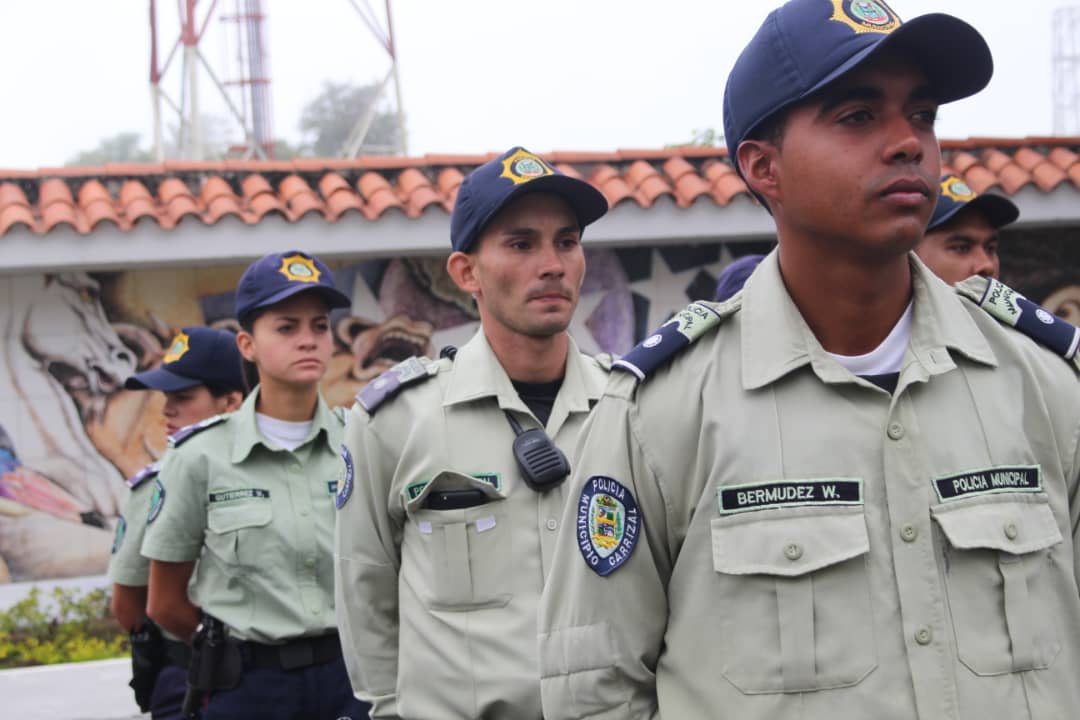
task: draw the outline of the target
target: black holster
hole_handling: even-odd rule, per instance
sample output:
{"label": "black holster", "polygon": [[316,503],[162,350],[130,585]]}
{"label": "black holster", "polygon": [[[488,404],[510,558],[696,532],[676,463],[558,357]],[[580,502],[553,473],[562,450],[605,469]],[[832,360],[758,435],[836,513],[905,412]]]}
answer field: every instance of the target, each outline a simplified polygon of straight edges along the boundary
{"label": "black holster", "polygon": [[205,699],[211,691],[235,688],[239,684],[242,674],[242,665],[238,642],[227,636],[226,628],[219,620],[203,612],[203,620],[192,639],[191,660],[188,672],[187,689],[181,710],[183,718],[198,719]]}
{"label": "black holster", "polygon": [[160,630],[153,622],[147,619],[141,627],[129,633],[132,661],[132,678],[128,685],[133,689],[136,702],[142,712],[149,712],[152,693],[159,673],[166,663],[165,642]]}

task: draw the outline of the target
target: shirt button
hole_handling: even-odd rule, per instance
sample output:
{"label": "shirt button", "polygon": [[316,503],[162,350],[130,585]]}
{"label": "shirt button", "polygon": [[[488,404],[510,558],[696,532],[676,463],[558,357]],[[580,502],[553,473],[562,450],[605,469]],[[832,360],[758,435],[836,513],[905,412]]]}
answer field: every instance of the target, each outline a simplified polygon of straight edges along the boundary
{"label": "shirt button", "polygon": [[297,463],[290,465],[289,469],[291,473],[296,474],[300,474],[302,470],[301,466]]}
{"label": "shirt button", "polygon": [[930,644],[932,638],[932,634],[930,629],[924,626],[917,629],[914,636],[917,643],[924,646]]}
{"label": "shirt button", "polygon": [[558,523],[555,518],[548,518],[546,522],[546,527],[549,531],[553,531],[557,529]]}
{"label": "shirt button", "polygon": [[803,548],[798,543],[788,543],[784,549],[785,556],[791,561],[797,561],[803,556]]}
{"label": "shirt button", "polygon": [[305,564],[307,567],[312,568],[316,565],[316,561],[315,558],[310,558],[310,557],[306,559]]}
{"label": "shirt button", "polygon": [[309,513],[308,509],[306,507],[299,509],[299,514],[304,517],[306,517]]}
{"label": "shirt button", "polygon": [[888,425],[887,431],[888,437],[894,440],[899,440],[904,436],[905,432],[904,426],[898,422],[893,422]]}
{"label": "shirt button", "polygon": [[918,528],[911,524],[905,524],[901,529],[900,534],[902,539],[906,542],[912,542],[918,537]]}
{"label": "shirt button", "polygon": [[321,614],[321,608],[318,606],[313,606],[311,610],[311,611],[313,615],[317,615]]}
{"label": "shirt button", "polygon": [[1015,524],[1009,523],[1004,526],[1004,533],[1006,537],[1010,540],[1015,540],[1018,536],[1019,532]]}

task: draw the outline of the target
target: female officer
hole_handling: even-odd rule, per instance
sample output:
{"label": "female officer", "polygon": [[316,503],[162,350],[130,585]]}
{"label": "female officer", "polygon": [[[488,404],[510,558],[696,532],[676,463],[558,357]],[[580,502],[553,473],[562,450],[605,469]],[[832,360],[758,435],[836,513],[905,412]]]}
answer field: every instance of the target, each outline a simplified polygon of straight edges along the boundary
{"label": "female officer", "polygon": [[[236,338],[240,352],[257,372],[258,384],[237,412],[177,435],[160,473],[165,491],[151,509],[143,553],[152,559],[148,610],[155,622],[181,637],[191,637],[202,621],[201,637],[219,622],[226,627],[227,639],[211,648],[208,635],[193,663],[192,676],[211,674],[197,683],[211,687],[204,719],[263,720],[294,718],[359,719],[367,716],[367,707],[354,698],[345,670],[335,624],[332,557],[333,500],[342,466],[339,455],[344,424],[319,395],[318,384],[329,363],[332,347],[329,310],[350,305],[348,298],[334,287],[331,273],[321,261],[302,252],[272,253],[252,264],[241,277],[236,294],[236,313],[242,329]],[[195,560],[199,560],[189,599],[187,591]]]}
{"label": "female officer", "polygon": [[[109,571],[113,584],[112,613],[131,636],[134,676],[131,684],[140,708],[151,713],[153,720],[171,720],[179,717],[184,694],[188,653],[185,645],[169,633],[163,638],[153,623],[147,620],[146,609],[149,562],[140,552],[160,465],[156,461],[128,480],[131,493],[117,525]],[[133,375],[124,383],[127,390],[155,390],[165,393],[165,403],[162,412],[167,434],[171,435],[182,428],[237,409],[243,400],[245,384],[235,337],[231,332],[203,327],[186,327],[173,339],[159,367]]]}

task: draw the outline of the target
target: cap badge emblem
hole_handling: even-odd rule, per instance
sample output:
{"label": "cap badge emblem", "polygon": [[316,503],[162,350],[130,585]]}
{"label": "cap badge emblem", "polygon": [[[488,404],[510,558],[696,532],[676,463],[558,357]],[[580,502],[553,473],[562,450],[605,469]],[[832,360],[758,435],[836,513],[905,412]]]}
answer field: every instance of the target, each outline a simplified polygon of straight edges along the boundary
{"label": "cap badge emblem", "polygon": [[955,176],[948,176],[941,184],[941,194],[957,202],[966,202],[975,198],[976,194],[964,181]]}
{"label": "cap badge emblem", "polygon": [[500,176],[511,180],[515,184],[521,184],[544,176],[556,174],[552,167],[540,158],[520,148],[509,157],[502,161],[503,171]]}
{"label": "cap badge emblem", "polygon": [[886,3],[876,0],[832,0],[834,11],[831,20],[846,24],[857,34],[867,33],[871,32],[888,34],[900,26],[901,20]]}
{"label": "cap badge emblem", "polygon": [[281,274],[288,280],[293,281],[312,283],[317,283],[321,273],[315,266],[314,261],[310,258],[295,254],[282,259],[282,264],[278,271]]}
{"label": "cap badge emblem", "polygon": [[163,358],[163,363],[168,364],[178,361],[189,349],[190,338],[185,332],[179,332],[173,340],[170,345],[167,352]]}

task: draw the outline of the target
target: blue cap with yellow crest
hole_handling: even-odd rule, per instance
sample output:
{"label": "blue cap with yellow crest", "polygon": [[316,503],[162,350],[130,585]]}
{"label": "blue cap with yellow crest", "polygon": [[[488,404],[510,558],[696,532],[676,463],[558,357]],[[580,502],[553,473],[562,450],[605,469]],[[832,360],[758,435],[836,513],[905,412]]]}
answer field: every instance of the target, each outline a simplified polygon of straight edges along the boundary
{"label": "blue cap with yellow crest", "polygon": [[792,0],[772,11],[737,60],[728,77],[723,104],[725,141],[734,166],[737,149],[761,124],[781,110],[806,99],[887,48],[910,60],[923,70],[935,99],[942,104],[973,95],[987,85],[993,72],[992,55],[983,37],[968,23],[946,14],[928,14],[903,22],[884,0]]}
{"label": "blue cap with yellow crest", "polygon": [[254,311],[269,307],[301,292],[318,292],[331,309],[351,306],[351,300],[335,287],[332,273],[326,265],[315,256],[296,250],[268,254],[250,265],[241,277],[236,290],[235,305],[236,316],[241,322]]}
{"label": "blue cap with yellow crest", "polygon": [[226,330],[197,326],[183,328],[171,342],[159,366],[133,375],[124,382],[127,390],[158,390],[166,392],[173,392],[203,384],[210,384],[229,389],[242,391],[245,387],[241,369],[241,356],[237,347],[235,334]]}
{"label": "blue cap with yellow crest", "polygon": [[942,177],[940,183],[940,192],[936,206],[926,231],[931,231],[945,224],[964,208],[971,207],[981,212],[992,227],[996,229],[1015,222],[1019,216],[1019,208],[1010,200],[1004,196],[993,194],[979,194],[970,188],[965,181],[955,175],[947,174]]}
{"label": "blue cap with yellow crest", "polygon": [[451,243],[453,250],[467,252],[472,249],[483,230],[496,214],[512,200],[526,193],[535,192],[551,193],[562,197],[574,209],[581,229],[607,213],[608,203],[603,194],[588,182],[565,174],[538,156],[521,147],[514,147],[496,158],[480,166],[466,177],[459,188],[451,218]]}

